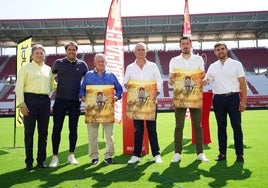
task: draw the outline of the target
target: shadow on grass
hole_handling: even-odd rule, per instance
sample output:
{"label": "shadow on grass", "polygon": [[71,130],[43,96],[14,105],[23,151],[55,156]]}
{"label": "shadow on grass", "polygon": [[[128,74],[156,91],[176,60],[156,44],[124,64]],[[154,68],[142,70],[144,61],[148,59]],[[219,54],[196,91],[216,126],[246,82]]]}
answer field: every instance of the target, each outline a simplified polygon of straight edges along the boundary
{"label": "shadow on grass", "polygon": [[8,154],[9,153],[3,150],[0,150],[0,155]]}
{"label": "shadow on grass", "polygon": [[[12,186],[21,184],[38,180],[48,182],[46,183],[45,183],[44,187],[49,187],[54,186],[61,182],[69,180],[75,179],[75,177],[79,178],[79,173],[83,174],[85,168],[89,166],[89,162],[83,166],[78,165],[78,167],[74,166],[73,170],[66,170],[68,171],[62,173],[65,177],[61,176],[61,174],[57,174],[57,173],[70,164],[66,163],[68,154],[69,152],[67,149],[66,151],[60,152],[59,155],[60,164],[58,167],[54,168],[43,169],[34,167],[34,169],[33,170],[29,172],[24,169],[25,168],[6,173],[0,175],[0,183],[1,181],[0,187],[12,187]],[[84,156],[88,153],[88,144],[86,144],[76,147],[76,150],[75,154],[77,158]],[[100,150],[104,148],[105,146],[105,142],[99,142],[99,148]],[[47,163],[48,165],[50,161],[52,157],[52,156],[48,157],[47,158]],[[7,152],[0,150],[1,155],[4,154],[8,154]],[[89,176],[87,173],[85,178]],[[25,157],[23,156],[25,155],[21,156],[19,157]],[[81,176],[82,178],[85,176]],[[24,163],[23,166],[25,166]]]}
{"label": "shadow on grass", "polygon": [[[161,153],[162,156],[167,155],[167,154],[173,152],[174,154],[174,142],[172,142],[167,146],[165,147]],[[191,139],[184,138],[183,141],[183,150],[191,150],[192,153],[192,148],[188,148],[188,146],[184,146],[190,143],[191,141]]]}
{"label": "shadow on grass", "polygon": [[[36,168],[30,172],[26,171],[24,168],[3,174],[0,175],[0,180],[1,184],[0,187],[12,187],[18,185],[33,183],[33,185],[40,187],[56,187],[60,186],[64,182],[70,182],[72,185],[72,187],[80,187],[81,183],[84,184],[86,183],[82,181],[89,181],[89,177],[94,185],[90,185],[90,187],[107,187],[114,182],[130,182],[138,180],[145,174],[144,170],[154,162],[139,163],[137,164],[132,164],[128,165],[127,162],[129,158],[129,155],[120,155],[113,158],[115,164],[108,165],[101,161],[96,165],[90,165],[89,162],[82,165],[72,166],[66,163],[67,156],[69,152],[67,150],[60,153],[59,154],[60,165],[55,168],[50,168],[46,169]],[[88,153],[88,145],[84,144],[76,148],[75,156],[78,158]],[[99,144],[99,149],[101,150],[105,148],[105,142],[100,141]],[[47,158],[47,162],[50,162],[52,156]]]}
{"label": "shadow on grass", "polygon": [[[235,148],[234,144],[230,144],[228,147],[228,148],[235,149]],[[252,147],[245,145],[244,144],[244,149],[248,149],[252,148]]]}
{"label": "shadow on grass", "polygon": [[180,162],[178,163],[171,163],[169,167],[165,169],[161,175],[157,172],[152,173],[152,174],[149,179],[151,181],[158,183],[157,188],[163,188],[182,187],[179,183],[186,182],[193,182],[199,180],[202,173],[204,173],[204,170],[202,170],[198,169],[198,167],[201,162],[199,161],[193,161],[192,163],[185,167],[180,167]]}
{"label": "shadow on grass", "polygon": [[214,181],[210,182],[208,186],[211,187],[224,187],[227,185],[227,181],[232,180],[244,180],[250,178],[250,177],[252,173],[249,169],[244,169],[243,167],[243,163],[239,163],[235,162],[233,165],[229,166],[227,166],[227,162],[225,161],[220,161],[210,168],[209,172],[205,173],[204,172],[204,176],[209,177],[214,179]]}
{"label": "shadow on grass", "polygon": [[155,162],[145,162],[147,163],[139,164],[141,163],[135,164],[126,164],[126,165],[122,167],[106,173],[100,173],[96,175],[96,173],[92,178],[92,179],[98,181],[91,187],[97,187],[95,188],[104,187],[109,187],[112,183],[123,182],[131,182],[138,181],[145,173],[144,171],[152,164]]}

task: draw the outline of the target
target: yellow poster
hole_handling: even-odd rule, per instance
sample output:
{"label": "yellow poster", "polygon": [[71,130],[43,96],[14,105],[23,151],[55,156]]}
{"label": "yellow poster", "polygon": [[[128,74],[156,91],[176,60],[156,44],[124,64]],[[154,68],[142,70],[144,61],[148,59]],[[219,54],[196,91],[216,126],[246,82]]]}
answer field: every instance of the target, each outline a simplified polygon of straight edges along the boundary
{"label": "yellow poster", "polygon": [[114,121],[114,85],[87,85],[86,88],[85,117],[85,123],[113,123]]}
{"label": "yellow poster", "polygon": [[126,114],[127,118],[131,119],[142,120],[155,120],[156,106],[157,86],[157,85],[156,81],[145,81],[131,80],[127,83],[129,84],[127,99],[127,109]]}
{"label": "yellow poster", "polygon": [[201,70],[193,70],[179,69],[175,69],[174,74],[174,86],[173,101],[174,107],[191,108],[202,108],[203,86],[202,88],[203,71]]}

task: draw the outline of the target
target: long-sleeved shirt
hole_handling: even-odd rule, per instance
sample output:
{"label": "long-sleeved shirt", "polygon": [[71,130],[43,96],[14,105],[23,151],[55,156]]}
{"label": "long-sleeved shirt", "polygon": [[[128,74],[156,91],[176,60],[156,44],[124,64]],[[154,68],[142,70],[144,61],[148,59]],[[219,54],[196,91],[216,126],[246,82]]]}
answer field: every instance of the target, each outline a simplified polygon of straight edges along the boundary
{"label": "long-sleeved shirt", "polygon": [[88,71],[85,76],[80,88],[79,96],[80,98],[86,95],[86,85],[114,85],[115,89],[115,94],[119,100],[120,99],[122,98],[122,91],[123,91],[122,87],[117,78],[113,73],[106,71],[105,71],[100,75],[97,73],[95,69],[94,70]]}
{"label": "long-sleeved shirt", "polygon": [[141,69],[136,62],[136,61],[128,65],[126,69],[124,80],[124,84],[125,84],[130,80],[153,80],[157,82],[157,90],[159,91],[162,89],[163,81],[159,70],[156,64],[150,61],[146,60],[146,62],[143,68]]}
{"label": "long-sleeved shirt", "polygon": [[15,89],[16,97],[17,107],[25,107],[26,105],[24,101],[24,93],[45,94],[49,95],[51,91],[51,81],[52,75],[51,68],[47,65],[43,63],[42,65],[38,65],[37,63],[33,61],[33,62],[23,65],[19,71],[17,78]]}

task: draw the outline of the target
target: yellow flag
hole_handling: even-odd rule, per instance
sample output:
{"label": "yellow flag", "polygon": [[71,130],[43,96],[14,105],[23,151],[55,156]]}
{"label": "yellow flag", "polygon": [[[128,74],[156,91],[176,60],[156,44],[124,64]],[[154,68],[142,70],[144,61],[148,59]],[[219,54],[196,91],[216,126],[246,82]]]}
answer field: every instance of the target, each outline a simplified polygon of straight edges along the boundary
{"label": "yellow flag", "polygon": [[[31,50],[31,48],[32,38],[30,37],[18,43],[17,48],[17,58],[16,71],[16,75],[18,75],[19,69],[26,63],[30,62]],[[22,126],[23,124],[23,119],[22,121],[23,116],[20,112],[20,109],[18,108],[16,108],[17,104],[17,101],[15,105],[15,106],[16,111],[15,118],[16,126]]]}

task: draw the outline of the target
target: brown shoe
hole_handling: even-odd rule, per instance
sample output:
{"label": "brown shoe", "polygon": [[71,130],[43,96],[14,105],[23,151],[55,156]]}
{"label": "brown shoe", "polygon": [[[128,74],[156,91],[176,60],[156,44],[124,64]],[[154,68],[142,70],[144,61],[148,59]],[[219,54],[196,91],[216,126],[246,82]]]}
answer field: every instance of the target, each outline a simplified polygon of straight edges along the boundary
{"label": "brown shoe", "polygon": [[243,163],[244,161],[244,159],[242,155],[238,155],[236,158],[236,162],[238,162]]}
{"label": "brown shoe", "polygon": [[219,154],[215,160],[216,161],[221,161],[226,160],[226,156],[222,154]]}

